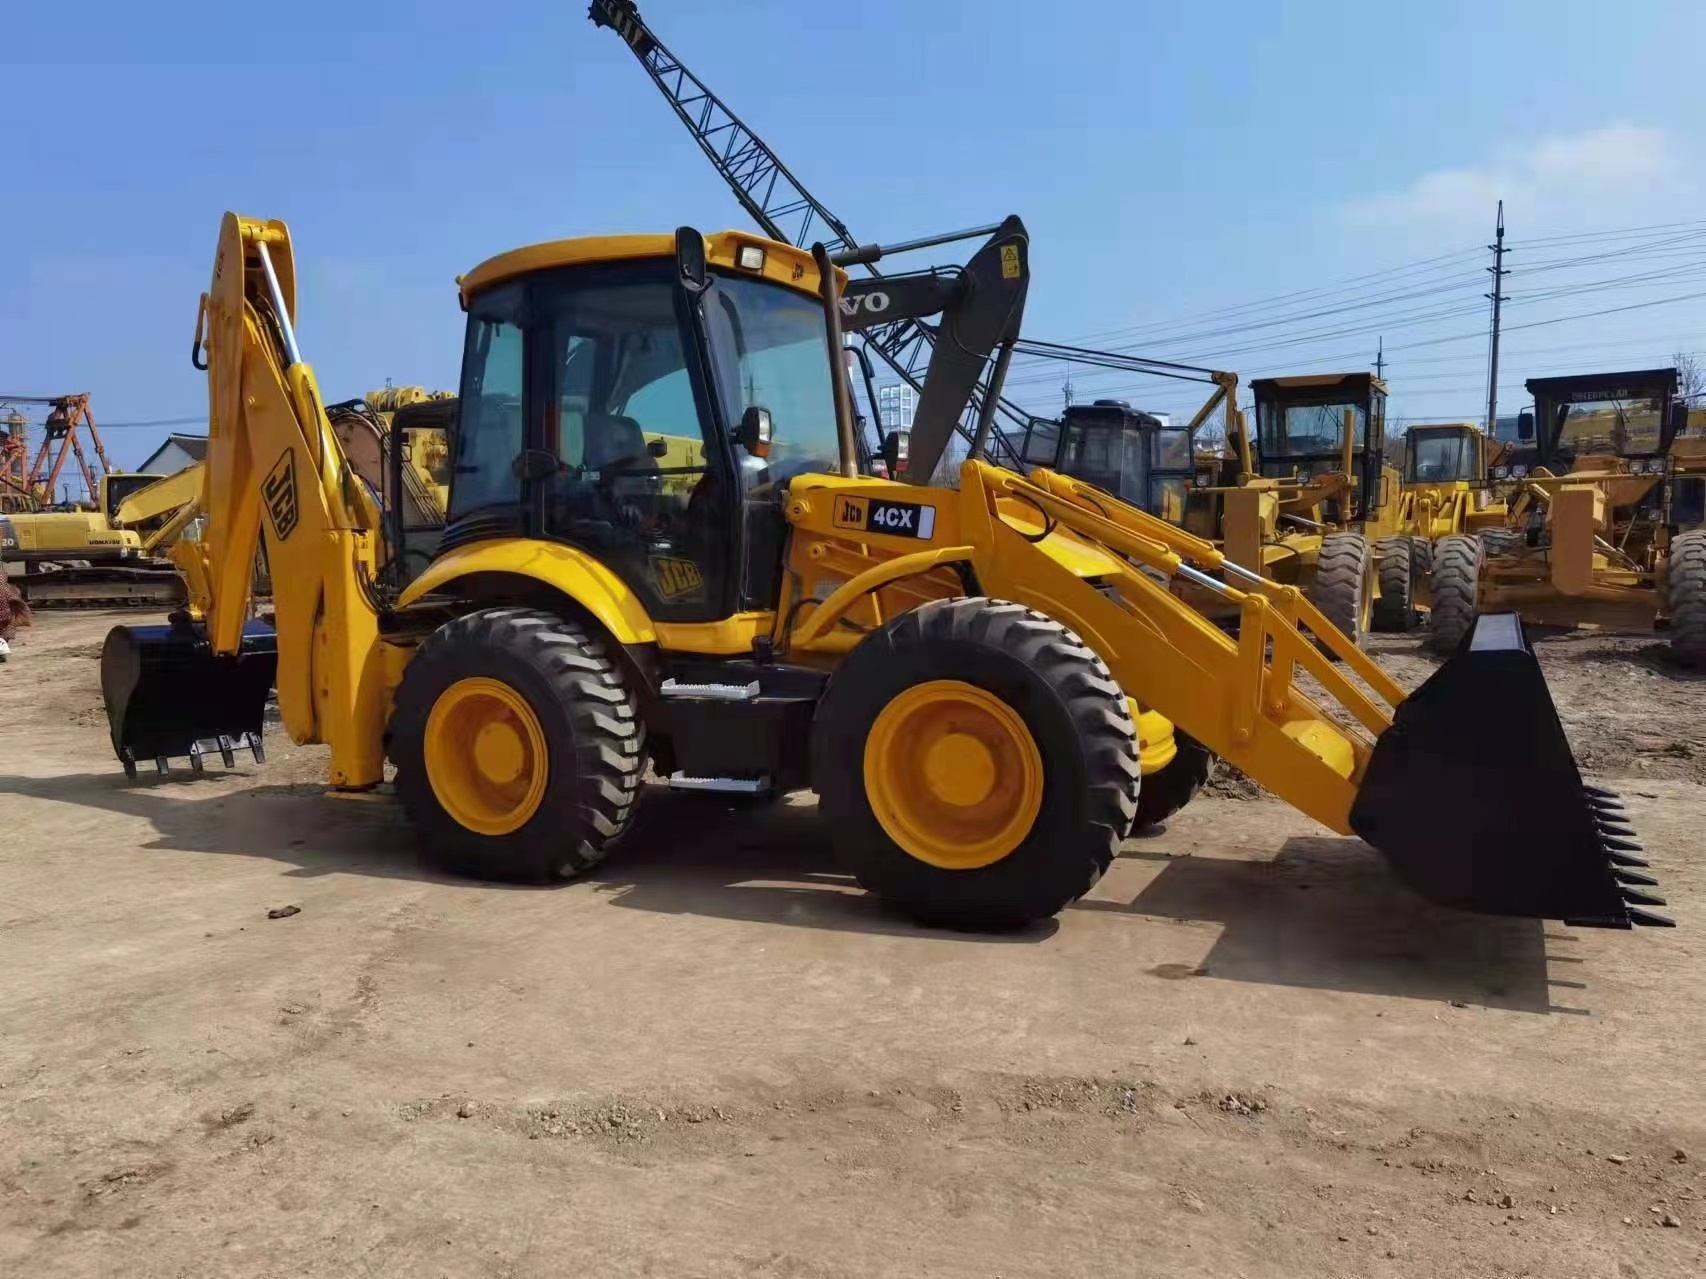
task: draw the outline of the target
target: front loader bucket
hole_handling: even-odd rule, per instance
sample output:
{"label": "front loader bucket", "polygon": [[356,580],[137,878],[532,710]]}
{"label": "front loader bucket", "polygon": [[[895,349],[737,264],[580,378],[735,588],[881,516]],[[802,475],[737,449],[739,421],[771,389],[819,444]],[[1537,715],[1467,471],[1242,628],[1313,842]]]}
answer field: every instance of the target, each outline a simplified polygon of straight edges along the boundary
{"label": "front loader bucket", "polygon": [[276,675],[276,637],[272,628],[260,622],[247,622],[237,655],[214,654],[201,628],[184,621],[167,625],[119,626],[108,632],[101,655],[101,684],[113,746],[128,776],[135,777],[138,762],[152,760],[161,774],[167,772],[170,757],[187,756],[193,769],[201,772],[204,754],[217,751],[228,768],[234,765],[236,749],[249,748],[257,761],[264,758],[261,742],[265,705]]}
{"label": "front loader bucket", "polygon": [[1612,792],[1584,785],[1521,620],[1515,613],[1481,615],[1455,655],[1397,707],[1393,724],[1377,740],[1349,819],[1356,833],[1386,856],[1401,880],[1427,899],[1447,906],[1494,914],[1553,919],[1593,927],[1669,926],[1673,922],[1644,908],[1665,903],[1643,889],[1654,885],[1620,803]]}

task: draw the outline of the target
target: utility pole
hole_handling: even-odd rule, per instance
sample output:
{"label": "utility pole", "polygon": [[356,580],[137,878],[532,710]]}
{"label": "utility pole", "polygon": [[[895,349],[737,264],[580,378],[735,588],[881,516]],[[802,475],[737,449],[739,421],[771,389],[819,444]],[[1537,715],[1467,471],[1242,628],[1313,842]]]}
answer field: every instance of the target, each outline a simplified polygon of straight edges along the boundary
{"label": "utility pole", "polygon": [[1499,370],[1501,303],[1508,298],[1502,293],[1502,280],[1511,273],[1503,265],[1505,250],[1505,231],[1502,199],[1498,203],[1495,242],[1487,247],[1494,253],[1493,265],[1487,268],[1493,280],[1492,291],[1485,296],[1491,300],[1492,308],[1487,418],[1485,430],[1489,440],[1495,435],[1497,423],[1497,397]]}
{"label": "utility pole", "polygon": [[1071,361],[1067,361],[1066,368],[1066,378],[1062,388],[1064,400],[1064,407],[1072,407],[1074,400],[1074,390],[1072,382],[1072,366]]}
{"label": "utility pole", "polygon": [[1378,339],[1377,352],[1377,356],[1374,366],[1377,378],[1383,380],[1385,363],[1383,353],[1383,337]]}

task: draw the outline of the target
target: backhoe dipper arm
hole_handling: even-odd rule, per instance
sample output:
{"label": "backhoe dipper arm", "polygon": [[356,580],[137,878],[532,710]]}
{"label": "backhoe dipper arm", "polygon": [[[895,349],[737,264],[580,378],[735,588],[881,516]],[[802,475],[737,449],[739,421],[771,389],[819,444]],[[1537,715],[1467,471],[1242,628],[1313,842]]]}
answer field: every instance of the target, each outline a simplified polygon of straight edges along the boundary
{"label": "backhoe dipper arm", "polygon": [[208,519],[199,542],[179,542],[177,553],[197,558],[208,597],[197,601],[205,617],[207,642],[215,654],[238,655],[248,617],[257,539],[264,534],[274,591],[278,703],[285,727],[295,742],[331,745],[333,786],[366,786],[381,780],[384,689],[373,578],[379,513],[371,495],[355,476],[328,421],[312,369],[303,361],[294,334],[295,272],[285,224],[225,214],[211,284],[198,317],[195,351],[205,344],[210,403],[210,435],[201,501]]}
{"label": "backhoe dipper arm", "polygon": [[[927,484],[969,405],[973,404],[992,351],[1018,340],[1029,282],[1028,233],[1018,216],[1008,216],[963,268],[849,281],[841,297],[842,324],[849,332],[939,314],[932,353],[914,416],[906,479]],[[998,383],[985,393],[1000,396]]]}

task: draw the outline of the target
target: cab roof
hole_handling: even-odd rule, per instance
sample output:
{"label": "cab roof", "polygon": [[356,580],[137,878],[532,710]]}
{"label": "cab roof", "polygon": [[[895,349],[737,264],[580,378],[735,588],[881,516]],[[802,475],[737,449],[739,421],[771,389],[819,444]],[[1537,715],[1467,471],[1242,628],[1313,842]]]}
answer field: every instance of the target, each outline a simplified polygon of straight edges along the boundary
{"label": "cab roof", "polygon": [[[488,259],[457,279],[463,305],[478,291],[506,280],[544,270],[581,265],[639,259],[673,258],[676,247],[674,233],[645,233],[554,240],[514,249]],[[730,229],[703,235],[708,265],[762,277],[816,297],[820,275],[809,251],[749,232]],[[756,271],[737,267],[737,253],[743,246],[756,246],[764,252],[762,269]],[[846,275],[837,270],[844,284]]]}

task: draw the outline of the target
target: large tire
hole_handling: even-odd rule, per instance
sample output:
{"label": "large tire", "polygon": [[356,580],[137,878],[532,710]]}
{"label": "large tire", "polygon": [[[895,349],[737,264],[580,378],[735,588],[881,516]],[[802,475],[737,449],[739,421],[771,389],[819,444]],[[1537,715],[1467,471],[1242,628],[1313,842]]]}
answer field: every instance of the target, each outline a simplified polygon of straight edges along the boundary
{"label": "large tire", "polygon": [[[644,765],[644,727],[633,696],[601,644],[582,625],[551,613],[515,607],[477,611],[445,624],[423,643],[403,674],[390,727],[390,754],[397,767],[396,785],[407,814],[424,837],[428,858],[459,875],[506,882],[551,883],[573,878],[601,861],[619,840],[635,809]],[[534,717],[544,742],[544,790],[530,816],[517,828],[495,835],[470,829],[448,811],[428,769],[427,735],[433,711],[447,691],[462,681],[493,680],[521,698]]]}
{"label": "large tire", "polygon": [[1429,647],[1446,655],[1454,653],[1472,627],[1478,612],[1479,583],[1483,552],[1481,540],[1473,535],[1457,534],[1441,539],[1435,546],[1430,586],[1431,605]]}
{"label": "large tire", "polygon": [[1527,544],[1527,536],[1523,531],[1500,528],[1491,528],[1483,531],[1479,536],[1484,555],[1501,555],[1510,554],[1524,549]]}
{"label": "large tire", "polygon": [[1669,644],[1675,656],[1691,665],[1706,666],[1706,530],[1693,530],[1677,536],[1671,543],[1668,566],[1668,586]]}
{"label": "large tire", "polygon": [[[811,743],[812,776],[838,857],[865,887],[891,907],[930,925],[965,930],[1005,930],[1054,915],[1091,888],[1109,866],[1133,821],[1139,800],[1140,777],[1135,726],[1124,693],[1101,659],[1060,623],[1021,605],[975,597],[925,603],[864,638],[836,671],[816,712]],[[990,695],[1017,717],[1042,761],[1040,799],[1030,827],[1005,854],[987,865],[948,869],[906,851],[878,816],[866,783],[867,743],[880,716],[903,694],[938,681],[958,683]]]}
{"label": "large tire", "polygon": [[1374,631],[1406,633],[1414,630],[1420,619],[1417,603],[1417,588],[1424,575],[1423,552],[1425,541],[1404,534],[1380,538],[1375,546],[1379,593],[1374,603],[1372,614]]}
{"label": "large tire", "polygon": [[1309,594],[1312,601],[1354,645],[1360,646],[1371,621],[1376,582],[1373,557],[1367,539],[1360,533],[1342,532],[1327,535],[1322,541]]}
{"label": "large tire", "polygon": [[1174,733],[1176,752],[1174,759],[1158,772],[1143,778],[1132,830],[1139,831],[1159,825],[1186,806],[1208,779],[1214,756],[1206,747],[1176,727]]}

